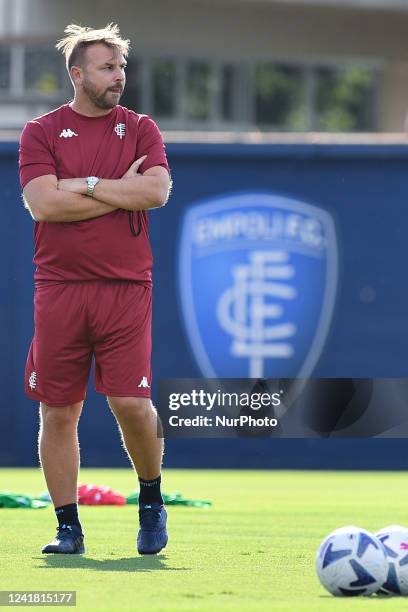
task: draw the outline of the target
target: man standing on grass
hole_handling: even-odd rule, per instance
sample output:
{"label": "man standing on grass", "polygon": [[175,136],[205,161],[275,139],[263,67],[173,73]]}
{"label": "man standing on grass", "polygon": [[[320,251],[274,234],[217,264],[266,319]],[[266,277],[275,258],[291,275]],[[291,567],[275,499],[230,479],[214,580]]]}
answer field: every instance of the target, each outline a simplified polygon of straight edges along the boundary
{"label": "man standing on grass", "polygon": [[66,28],[64,38],[56,45],[65,55],[67,67],[75,92],[73,101],[27,123],[22,133],[20,145],[20,176],[25,204],[35,221],[35,331],[26,364],[25,387],[28,396],[40,402],[39,456],[58,521],[57,537],[42,549],[43,553],[84,553],[84,540],[77,507],[77,483],[79,464],[77,429],[88,382],[92,356],[95,360],[95,388],[105,396],[119,426],[124,443],[140,482],[138,550],[140,554],[155,554],[167,545],[166,516],[160,489],[163,440],[157,436],[157,414],[150,400],[151,374],[151,326],[152,260],[147,227],[147,210],[164,206],[168,198],[171,181],[161,133],[151,119],[118,105],[125,86],[125,70],[130,41],[121,39],[117,25],[111,24],[100,30],[71,25]]}

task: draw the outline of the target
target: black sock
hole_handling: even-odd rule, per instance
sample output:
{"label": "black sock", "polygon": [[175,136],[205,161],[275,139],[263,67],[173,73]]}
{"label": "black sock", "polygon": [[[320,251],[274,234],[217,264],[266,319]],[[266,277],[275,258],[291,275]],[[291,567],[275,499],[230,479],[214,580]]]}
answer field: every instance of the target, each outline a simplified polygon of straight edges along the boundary
{"label": "black sock", "polygon": [[139,478],[140,489],[139,502],[144,504],[155,503],[163,504],[163,500],[160,489],[161,485],[161,474],[156,479],[152,480],[146,480]]}
{"label": "black sock", "polygon": [[56,508],[55,509],[56,516],[60,527],[63,525],[67,525],[74,526],[80,529],[82,534],[82,529],[81,525],[79,521],[78,512],[78,506],[76,503],[72,503]]}

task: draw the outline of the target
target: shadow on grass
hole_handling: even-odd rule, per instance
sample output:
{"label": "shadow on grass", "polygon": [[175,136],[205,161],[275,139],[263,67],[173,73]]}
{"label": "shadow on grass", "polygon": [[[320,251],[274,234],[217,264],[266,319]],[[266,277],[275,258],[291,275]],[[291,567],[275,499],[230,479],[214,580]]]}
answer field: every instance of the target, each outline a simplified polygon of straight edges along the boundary
{"label": "shadow on grass", "polygon": [[44,563],[35,566],[40,569],[58,568],[65,569],[82,569],[99,571],[126,572],[174,571],[187,571],[192,568],[178,567],[173,567],[166,564],[167,557],[163,554],[159,555],[139,556],[116,559],[93,559],[90,557],[79,555],[46,555],[39,557],[34,557],[35,560],[40,560]]}
{"label": "shadow on grass", "polygon": [[353,596],[336,596],[329,594],[325,595],[318,595],[319,599],[327,599],[346,602],[351,600],[350,599],[356,600],[357,599],[361,601],[370,602],[376,601],[381,603],[390,602],[389,605],[398,603],[404,601],[405,598],[400,596],[395,596],[381,595],[375,594],[364,596],[365,595]]}

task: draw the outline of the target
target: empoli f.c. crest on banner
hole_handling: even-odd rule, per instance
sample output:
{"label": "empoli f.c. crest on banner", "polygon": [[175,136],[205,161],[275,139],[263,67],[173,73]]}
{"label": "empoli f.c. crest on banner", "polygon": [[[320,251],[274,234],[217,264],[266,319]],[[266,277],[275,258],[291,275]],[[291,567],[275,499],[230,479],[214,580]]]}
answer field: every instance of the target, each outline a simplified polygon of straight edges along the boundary
{"label": "empoli f.c. crest on banner", "polygon": [[338,255],[334,223],[329,213],[313,205],[271,193],[241,193],[221,196],[191,205],[185,214],[179,250],[179,284],[182,313],[191,348],[202,374],[207,377],[230,378],[306,377],[310,375],[321,353],[331,322],[336,296],[338,269]]}

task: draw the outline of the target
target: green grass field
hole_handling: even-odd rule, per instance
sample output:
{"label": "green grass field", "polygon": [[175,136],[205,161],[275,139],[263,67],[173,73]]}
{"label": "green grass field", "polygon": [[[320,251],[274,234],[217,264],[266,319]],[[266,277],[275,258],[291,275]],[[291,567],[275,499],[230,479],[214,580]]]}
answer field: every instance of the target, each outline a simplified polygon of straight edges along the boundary
{"label": "green grass field", "polygon": [[[180,491],[185,497],[207,499],[213,502],[212,508],[169,507],[169,544],[164,553],[153,557],[139,557],[134,549],[137,528],[136,507],[81,507],[81,519],[86,535],[87,553],[83,556],[64,556],[42,555],[39,549],[53,537],[55,522],[52,507],[40,510],[0,509],[1,553],[0,590],[77,590],[77,610],[195,611],[262,610],[286,611],[361,610],[408,610],[408,601],[403,598],[334,598],[321,587],[315,575],[314,558],[319,542],[333,529],[346,524],[356,524],[374,532],[387,524],[408,524],[408,479],[406,473],[356,473],[272,471],[213,471],[167,470],[164,474],[164,492]],[[35,494],[45,490],[41,473],[33,469],[0,469],[0,489]],[[83,469],[80,481],[110,486],[126,495],[134,489],[134,479],[130,470],[100,469]]]}

